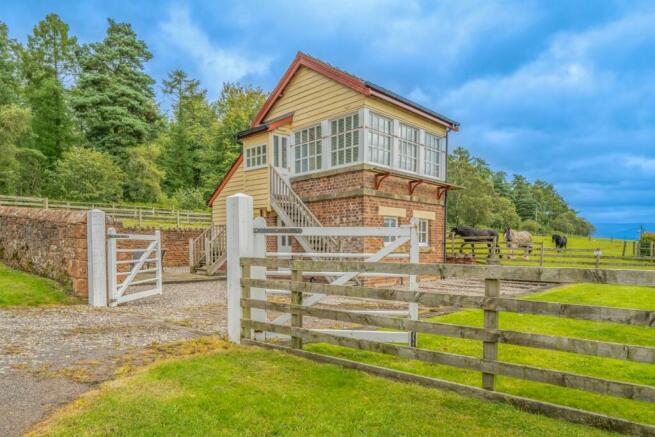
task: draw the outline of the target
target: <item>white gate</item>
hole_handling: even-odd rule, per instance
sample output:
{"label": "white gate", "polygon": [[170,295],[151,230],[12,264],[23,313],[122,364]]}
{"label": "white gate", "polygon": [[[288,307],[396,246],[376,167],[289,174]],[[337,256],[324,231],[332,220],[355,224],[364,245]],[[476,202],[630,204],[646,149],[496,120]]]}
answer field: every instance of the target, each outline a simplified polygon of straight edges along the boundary
{"label": "white gate", "polygon": [[[395,228],[383,227],[307,227],[303,228],[267,227],[264,218],[252,219],[252,198],[241,193],[227,198],[228,286],[228,337],[235,342],[240,342],[240,332],[241,309],[240,305],[241,281],[240,257],[279,257],[300,256],[314,258],[335,258],[378,262],[386,257],[397,258],[408,258],[411,263],[419,263],[419,247],[416,223]],[[346,253],[266,252],[266,236],[283,236],[291,237],[295,236],[314,237],[325,236],[358,238],[389,237],[393,239],[376,253]],[[417,343],[415,333],[403,332],[359,330],[338,330],[339,334],[357,338],[388,342],[406,342],[413,346]],[[333,285],[343,285],[357,277],[370,276],[390,276],[378,273],[304,272],[309,276],[324,276]],[[412,320],[418,320],[418,304],[409,303],[407,310],[394,311],[382,310],[386,315],[405,316]],[[268,276],[282,276],[290,273],[277,270],[268,271],[262,267],[253,267],[250,278],[264,279]],[[286,290],[270,290],[251,288],[252,299],[266,300],[267,293],[290,293]],[[303,300],[303,305],[310,306],[316,304],[326,296],[322,294],[314,294]],[[252,308],[251,313],[252,320],[267,320],[266,311]],[[416,275],[391,275],[392,276],[409,276],[408,286],[410,290],[419,290]],[[275,319],[272,323],[283,324],[290,320],[290,315],[286,314]],[[409,244],[409,253],[393,253],[404,244]],[[375,314],[376,310],[365,310],[357,312]],[[329,332],[333,330],[321,330]]]}
{"label": "white gate", "polygon": [[153,235],[116,233],[115,229],[109,228],[107,235],[108,273],[108,283],[109,304],[112,306],[158,294],[162,294],[162,270],[161,237],[160,232],[156,231]]}

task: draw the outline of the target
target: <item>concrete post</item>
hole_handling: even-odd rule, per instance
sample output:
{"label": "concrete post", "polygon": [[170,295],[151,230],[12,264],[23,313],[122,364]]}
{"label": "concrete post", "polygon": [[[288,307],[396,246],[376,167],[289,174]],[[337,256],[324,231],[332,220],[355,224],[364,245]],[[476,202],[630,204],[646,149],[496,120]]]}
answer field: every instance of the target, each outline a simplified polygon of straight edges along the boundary
{"label": "concrete post", "polygon": [[[417,264],[420,262],[419,253],[419,249],[418,228],[419,222],[418,218],[413,217],[410,222],[412,226],[410,229],[410,245],[409,262],[412,264]],[[409,303],[409,320],[419,320],[419,307],[418,303]],[[419,291],[417,275],[409,275],[409,291]],[[410,347],[417,347],[417,332],[410,332]]]}
{"label": "concrete post", "polygon": [[240,305],[241,291],[241,278],[240,257],[251,257],[253,253],[253,198],[245,194],[239,193],[226,198],[226,205],[227,221],[226,225],[227,239],[227,286],[228,326],[228,339],[235,343],[240,343],[242,310]]}
{"label": "concrete post", "polygon": [[107,268],[106,247],[105,212],[95,209],[87,212],[87,247],[88,269],[88,301],[90,305],[98,307],[107,307]]}

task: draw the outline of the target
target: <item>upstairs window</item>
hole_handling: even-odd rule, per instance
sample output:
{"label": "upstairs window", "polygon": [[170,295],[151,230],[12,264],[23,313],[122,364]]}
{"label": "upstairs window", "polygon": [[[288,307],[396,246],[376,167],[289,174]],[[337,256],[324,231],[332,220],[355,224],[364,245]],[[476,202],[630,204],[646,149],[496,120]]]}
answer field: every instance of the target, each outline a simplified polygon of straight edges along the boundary
{"label": "upstairs window", "polygon": [[278,167],[287,168],[287,137],[283,136],[273,135],[273,166]]}
{"label": "upstairs window", "polygon": [[256,146],[245,149],[246,163],[246,169],[252,169],[267,166],[267,161],[266,144]]}
{"label": "upstairs window", "polygon": [[310,171],[321,169],[322,165],[321,132],[321,125],[318,125],[295,132],[295,150],[294,157],[296,174],[303,173]]}
{"label": "upstairs window", "polygon": [[357,113],[337,119],[331,121],[331,134],[330,138],[331,150],[332,166],[348,164],[359,160],[359,116]]}
{"label": "upstairs window", "polygon": [[381,116],[371,112],[369,116],[368,145],[369,143],[369,158],[371,162],[387,166],[391,166],[392,141],[392,134],[393,124],[392,120]]}
{"label": "upstairs window", "polygon": [[419,135],[419,130],[404,124],[400,124],[399,155],[399,168],[406,171],[417,172]]}
{"label": "upstairs window", "polygon": [[446,175],[441,174],[445,158],[446,136],[440,137],[426,132],[425,139],[425,149],[424,172],[427,176],[431,176],[437,178],[442,178]]}

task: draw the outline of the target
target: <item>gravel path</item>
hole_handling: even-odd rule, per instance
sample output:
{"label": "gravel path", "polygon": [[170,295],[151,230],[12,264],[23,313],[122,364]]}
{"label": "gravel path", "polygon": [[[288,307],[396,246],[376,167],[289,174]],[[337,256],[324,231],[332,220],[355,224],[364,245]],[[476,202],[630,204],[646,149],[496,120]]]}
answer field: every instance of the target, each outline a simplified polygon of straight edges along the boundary
{"label": "gravel path", "polygon": [[[0,436],[18,436],[57,407],[74,399],[97,383],[115,377],[117,371],[125,362],[125,357],[139,352],[152,345],[216,334],[224,336],[226,329],[225,280],[206,282],[165,284],[163,295],[135,301],[115,308],[95,308],[84,305],[0,310]],[[480,281],[448,280],[420,284],[423,290],[469,294],[483,294],[485,285]],[[407,308],[406,304],[384,303],[377,301],[336,297],[327,297],[321,305],[351,308]],[[514,296],[539,290],[539,284],[519,283],[503,283],[503,295]],[[347,325],[307,319],[307,324],[314,327],[334,327]],[[278,296],[273,299],[287,300],[288,296]]]}

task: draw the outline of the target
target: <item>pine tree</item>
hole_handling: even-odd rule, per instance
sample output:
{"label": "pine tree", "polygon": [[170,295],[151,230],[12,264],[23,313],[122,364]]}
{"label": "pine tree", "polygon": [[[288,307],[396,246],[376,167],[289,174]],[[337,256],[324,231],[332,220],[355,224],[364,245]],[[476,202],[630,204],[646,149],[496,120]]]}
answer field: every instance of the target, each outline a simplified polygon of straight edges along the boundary
{"label": "pine tree", "polygon": [[67,98],[67,92],[63,84],[72,82],[77,66],[76,51],[78,47],[76,38],[69,35],[69,27],[55,14],[50,14],[33,28],[33,32],[28,38],[27,45],[22,54],[22,64],[23,74],[27,81],[26,94],[32,113],[33,148],[45,155],[51,164],[55,161],[75,142],[74,128]]}
{"label": "pine tree", "polygon": [[20,94],[19,64],[18,60],[19,46],[17,42],[9,37],[8,32],[8,28],[5,23],[0,22],[0,105],[5,105],[18,102]]}
{"label": "pine tree", "polygon": [[144,72],[144,65],[152,56],[144,42],[139,40],[129,24],[116,22],[110,18],[105,38],[102,42],[90,44],[83,47],[80,54],[80,74],[73,94],[72,105],[80,121],[89,146],[118,157],[124,168],[129,149],[148,142],[152,139],[159,125],[159,117],[157,107],[154,100],[153,79]]}
{"label": "pine tree", "polygon": [[522,220],[532,219],[533,220],[537,220],[538,216],[538,206],[534,198],[529,182],[522,175],[514,175],[512,182],[512,199],[514,202],[517,212]]}

